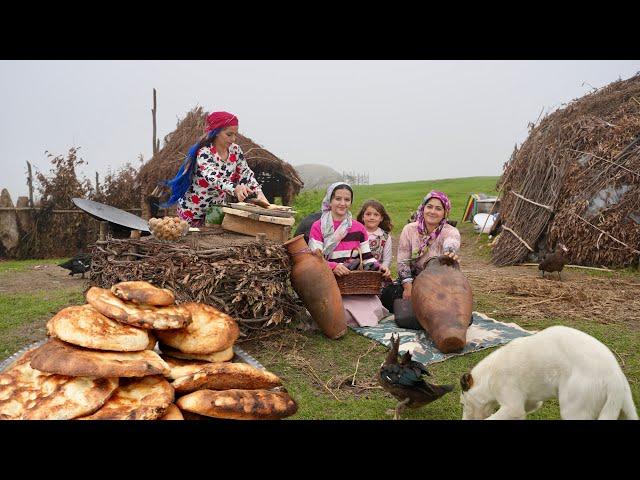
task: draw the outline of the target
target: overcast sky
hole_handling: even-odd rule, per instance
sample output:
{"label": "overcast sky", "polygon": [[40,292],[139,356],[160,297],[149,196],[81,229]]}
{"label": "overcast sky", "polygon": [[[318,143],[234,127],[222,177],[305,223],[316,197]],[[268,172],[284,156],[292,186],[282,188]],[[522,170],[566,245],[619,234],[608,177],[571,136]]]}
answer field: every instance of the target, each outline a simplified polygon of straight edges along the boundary
{"label": "overcast sky", "polygon": [[64,155],[71,146],[81,147],[80,154],[89,164],[80,171],[93,180],[96,171],[116,170],[128,162],[136,163],[139,153],[149,160],[152,148],[152,88],[157,89],[159,139],[175,129],[177,119],[199,104],[207,111],[226,110],[238,115],[241,132],[294,166],[309,163],[325,164],[339,171],[369,172],[371,183],[379,183],[500,174],[514,147],[527,139],[528,123],[578,97],[620,78],[625,79],[640,71],[640,61],[238,61],[95,61],[0,61],[0,188],[8,188],[15,204],[18,195],[26,195],[26,160],[47,173],[50,167],[44,152]]}

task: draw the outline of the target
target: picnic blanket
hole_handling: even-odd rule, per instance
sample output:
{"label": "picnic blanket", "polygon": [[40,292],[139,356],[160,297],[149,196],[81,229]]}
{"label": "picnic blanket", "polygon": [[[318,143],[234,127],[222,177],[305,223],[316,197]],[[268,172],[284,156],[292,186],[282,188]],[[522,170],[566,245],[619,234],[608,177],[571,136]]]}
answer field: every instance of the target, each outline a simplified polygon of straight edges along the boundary
{"label": "picnic blanket", "polygon": [[445,354],[439,351],[426,331],[400,328],[395,322],[393,315],[385,317],[377,326],[369,327],[351,327],[355,332],[389,347],[391,334],[398,334],[400,338],[399,354],[410,350],[413,360],[426,364],[441,362],[452,356],[457,356],[499,345],[505,344],[516,338],[530,335],[536,332],[526,330],[514,323],[505,323],[494,320],[479,312],[473,312],[473,322],[467,331],[467,344],[461,352]]}

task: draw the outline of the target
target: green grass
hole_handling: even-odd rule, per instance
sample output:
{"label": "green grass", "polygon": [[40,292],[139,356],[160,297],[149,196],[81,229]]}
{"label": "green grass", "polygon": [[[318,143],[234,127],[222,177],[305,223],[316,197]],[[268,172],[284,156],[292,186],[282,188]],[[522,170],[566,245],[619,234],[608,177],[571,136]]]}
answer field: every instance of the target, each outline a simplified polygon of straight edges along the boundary
{"label": "green grass", "polygon": [[70,305],[84,303],[83,295],[79,292],[61,290],[61,291],[50,290],[31,292],[27,294],[0,294],[0,359],[4,359],[36,338],[44,337],[46,322],[61,309]]}
{"label": "green grass", "polygon": [[27,270],[37,265],[56,265],[65,261],[69,259],[65,258],[54,258],[52,259],[41,259],[19,260],[0,260],[0,273],[7,272],[15,272]]}
{"label": "green grass", "polygon": [[[285,337],[287,344],[278,352],[279,340],[266,350],[252,352],[267,369],[281,376],[288,391],[299,405],[299,410],[293,419],[390,419],[386,411],[395,407],[396,400],[381,389],[371,389],[356,393],[351,389],[337,388],[337,381],[344,378],[350,384],[359,357],[373,346],[373,350],[360,360],[356,377],[356,385],[377,386],[376,373],[386,354],[386,348],[349,330],[345,337],[338,340],[330,340],[319,333],[301,333],[289,331]],[[519,325],[531,330],[539,330],[554,325],[565,325],[584,331],[606,344],[624,362],[623,370],[629,380],[636,405],[640,402],[640,357],[637,353],[637,346],[640,342],[640,332],[620,325],[606,325],[566,320],[561,318],[552,318],[534,323],[518,320]],[[481,360],[496,349],[492,348],[470,354],[453,357],[428,367],[433,376],[430,380],[438,384],[454,384],[454,391],[429,405],[416,410],[405,410],[402,419],[460,419],[462,415],[459,380],[462,374],[470,370]],[[537,412],[528,417],[532,419],[559,419],[560,415],[557,400],[550,400]],[[322,384],[327,384],[338,398],[338,402]],[[512,322],[516,319],[500,318],[501,321]],[[305,358],[304,362],[297,361],[301,357]],[[306,366],[311,365],[314,373]]]}

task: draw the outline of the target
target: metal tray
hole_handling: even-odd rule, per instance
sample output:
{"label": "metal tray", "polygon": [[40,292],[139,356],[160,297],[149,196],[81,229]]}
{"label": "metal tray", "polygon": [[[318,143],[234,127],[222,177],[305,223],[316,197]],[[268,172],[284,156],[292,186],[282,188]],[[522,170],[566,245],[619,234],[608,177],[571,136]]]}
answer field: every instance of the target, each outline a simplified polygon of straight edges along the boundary
{"label": "metal tray", "polygon": [[[43,345],[48,339],[44,339],[26,346],[16,352],[1,362],[0,363],[0,373],[4,372],[8,367],[24,355],[29,350]],[[234,345],[233,348],[235,354],[231,362],[240,362],[245,363],[257,369],[266,370],[264,366],[253,357],[238,346]],[[159,353],[157,345],[154,350]]]}

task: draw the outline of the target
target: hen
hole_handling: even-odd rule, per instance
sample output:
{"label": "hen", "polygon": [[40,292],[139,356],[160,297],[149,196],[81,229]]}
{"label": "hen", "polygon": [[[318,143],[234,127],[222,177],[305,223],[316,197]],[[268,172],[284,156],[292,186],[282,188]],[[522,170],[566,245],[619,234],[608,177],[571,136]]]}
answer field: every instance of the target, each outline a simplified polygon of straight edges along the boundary
{"label": "hen", "polygon": [[398,335],[391,337],[391,348],[379,371],[379,381],[382,387],[399,401],[395,409],[394,419],[398,419],[401,411],[405,408],[419,408],[438,399],[447,393],[453,390],[453,385],[435,385],[427,382],[423,379],[423,375],[432,376],[424,365],[411,359],[411,355],[408,351],[398,358],[400,340]]}
{"label": "hen", "polygon": [[90,269],[91,263],[91,255],[87,253],[80,253],[71,259],[65,262],[59,264],[60,267],[70,270],[69,275],[73,276],[75,274],[81,273],[84,279],[84,273]]}

